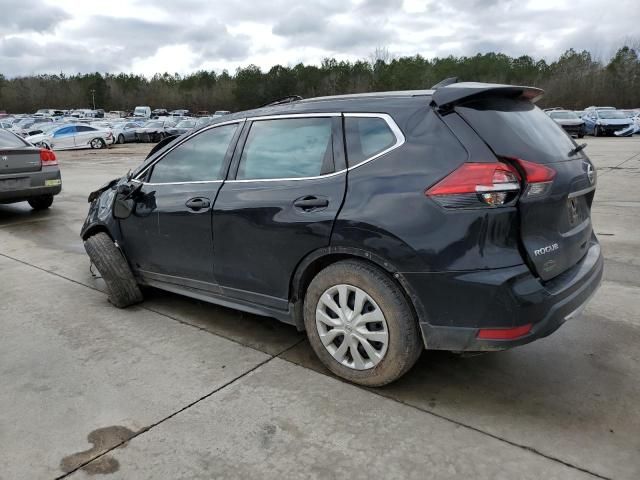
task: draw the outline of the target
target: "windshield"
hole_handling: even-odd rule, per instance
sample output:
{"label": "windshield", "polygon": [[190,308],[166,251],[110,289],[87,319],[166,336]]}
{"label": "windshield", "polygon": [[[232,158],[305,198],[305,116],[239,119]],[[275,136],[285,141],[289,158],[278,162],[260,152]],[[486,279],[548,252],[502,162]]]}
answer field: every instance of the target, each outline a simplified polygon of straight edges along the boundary
{"label": "windshield", "polygon": [[178,128],[192,128],[195,126],[195,122],[190,120],[185,120],[180,122],[175,126]]}
{"label": "windshield", "polygon": [[576,119],[578,118],[576,114],[572,112],[551,112],[550,114],[551,118],[558,119]]}
{"label": "windshield", "polygon": [[146,114],[146,109],[143,107],[136,107],[133,114],[142,115]]}
{"label": "windshield", "polygon": [[158,128],[163,127],[163,122],[155,121],[151,121],[153,122],[149,122],[144,125],[144,128]]}
{"label": "windshield", "polygon": [[615,110],[602,110],[597,112],[600,118],[605,119],[626,119],[627,117],[623,112]]}

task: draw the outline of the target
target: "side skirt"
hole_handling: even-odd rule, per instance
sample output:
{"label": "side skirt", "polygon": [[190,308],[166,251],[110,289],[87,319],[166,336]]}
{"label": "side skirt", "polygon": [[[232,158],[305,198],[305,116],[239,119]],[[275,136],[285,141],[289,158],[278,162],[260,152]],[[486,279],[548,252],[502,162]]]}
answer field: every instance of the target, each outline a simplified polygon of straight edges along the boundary
{"label": "side skirt", "polygon": [[268,306],[245,299],[235,297],[243,294],[247,297],[252,297],[256,294],[234,290],[234,297],[222,294],[230,289],[223,289],[219,285],[172,276],[138,270],[138,278],[141,284],[222,306],[261,316],[273,317],[287,324],[295,325],[292,306],[284,300],[269,298],[271,304],[280,303],[285,308],[278,308],[274,306]]}

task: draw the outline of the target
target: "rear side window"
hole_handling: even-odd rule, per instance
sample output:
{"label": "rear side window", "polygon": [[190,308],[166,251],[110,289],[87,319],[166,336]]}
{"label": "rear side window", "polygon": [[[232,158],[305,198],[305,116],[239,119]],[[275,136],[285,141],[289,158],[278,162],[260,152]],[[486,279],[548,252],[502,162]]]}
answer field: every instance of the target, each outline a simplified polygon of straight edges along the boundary
{"label": "rear side window", "polygon": [[96,131],[96,129],[88,126],[77,126],[76,128],[78,132],[85,132]]}
{"label": "rear side window", "polygon": [[497,155],[515,157],[540,163],[550,163],[569,159],[569,152],[575,147],[574,143],[561,127],[541,110],[530,102],[521,100],[497,97],[475,101],[456,107],[456,111],[472,126]]}
{"label": "rear side window", "polygon": [[332,119],[328,118],[303,118],[275,120],[263,120],[254,122],[248,135],[238,168],[237,179],[276,179],[312,177],[333,172]]}
{"label": "rear side window", "polygon": [[24,147],[28,144],[13,134],[9,132],[0,129],[0,148],[16,148]]}
{"label": "rear side window", "polygon": [[373,157],[383,152],[393,146],[396,142],[396,137],[386,121],[378,117],[347,117],[345,119],[345,129],[348,160],[350,167],[357,165],[368,159]]}
{"label": "rear side window", "polygon": [[154,183],[171,183],[222,180],[222,169],[227,151],[238,125],[231,124],[214,128],[203,132],[195,136],[178,146],[161,159],[154,167],[149,182]]}

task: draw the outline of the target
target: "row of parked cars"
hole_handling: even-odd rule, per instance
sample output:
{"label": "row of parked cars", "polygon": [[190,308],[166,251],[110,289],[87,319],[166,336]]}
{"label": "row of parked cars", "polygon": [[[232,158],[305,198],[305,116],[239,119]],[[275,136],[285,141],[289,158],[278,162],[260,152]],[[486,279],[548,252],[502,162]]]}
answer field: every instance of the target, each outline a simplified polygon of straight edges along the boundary
{"label": "row of parked cars", "polygon": [[207,124],[222,115],[220,113],[208,116],[192,117],[184,115],[189,111],[181,110],[179,115],[171,115],[152,117],[149,108],[148,115],[123,118],[115,115],[105,118],[89,116],[82,118],[45,114],[40,110],[34,116],[13,116],[0,119],[0,128],[8,130],[23,138],[29,143],[42,148],[60,150],[92,148],[96,149],[105,148],[115,143],[142,142],[158,142],[170,136],[180,135]]}
{"label": "row of parked cars", "polygon": [[600,107],[596,106],[591,106],[584,110],[576,111],[556,107],[547,109],[544,111],[569,134],[581,138],[588,134],[595,136],[604,136],[608,135],[623,136],[629,136],[640,133],[640,109],[634,109],[620,110],[613,107],[604,106]]}

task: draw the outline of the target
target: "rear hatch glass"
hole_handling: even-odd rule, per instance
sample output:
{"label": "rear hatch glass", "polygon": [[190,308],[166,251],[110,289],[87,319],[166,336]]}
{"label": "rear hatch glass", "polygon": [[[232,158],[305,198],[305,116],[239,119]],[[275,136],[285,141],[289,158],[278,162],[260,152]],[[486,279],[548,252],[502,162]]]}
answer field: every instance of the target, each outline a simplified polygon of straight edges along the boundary
{"label": "rear hatch glass", "polygon": [[587,253],[592,235],[590,211],[595,189],[595,169],[583,151],[570,155],[576,144],[553,120],[529,101],[500,97],[491,97],[473,101],[456,107],[456,111],[471,125],[497,156],[514,163],[518,159],[545,165],[556,172],[551,185],[544,195],[528,197],[526,184],[518,204],[520,215],[520,232],[522,243],[533,271],[543,280],[549,280],[574,266]]}

